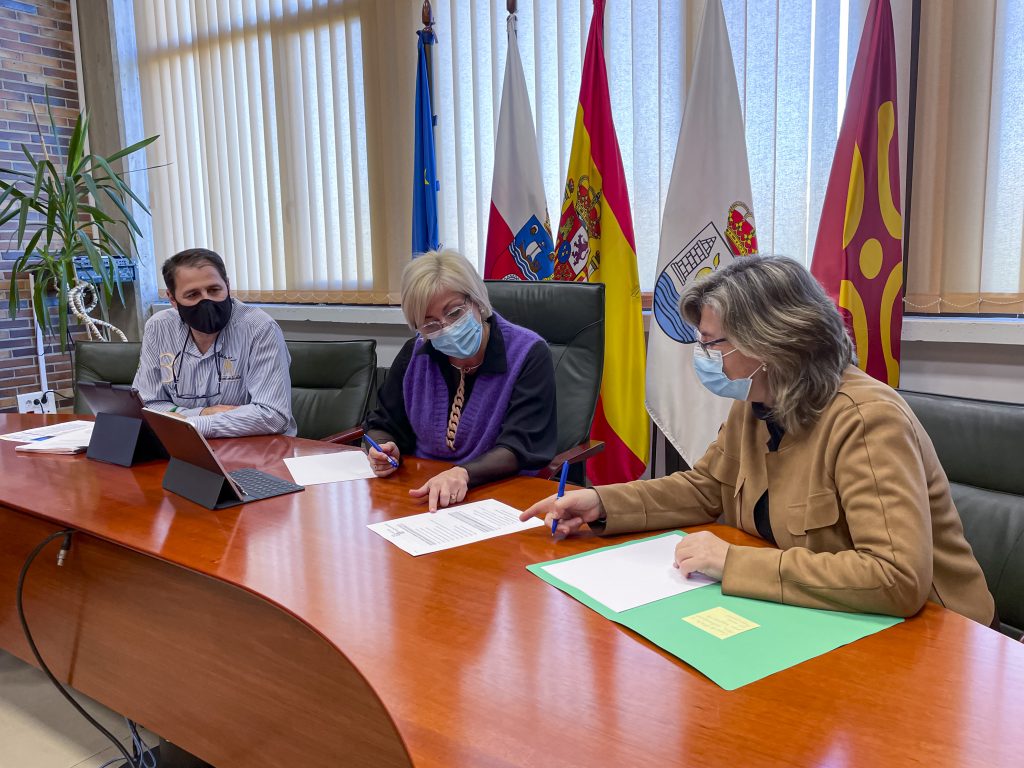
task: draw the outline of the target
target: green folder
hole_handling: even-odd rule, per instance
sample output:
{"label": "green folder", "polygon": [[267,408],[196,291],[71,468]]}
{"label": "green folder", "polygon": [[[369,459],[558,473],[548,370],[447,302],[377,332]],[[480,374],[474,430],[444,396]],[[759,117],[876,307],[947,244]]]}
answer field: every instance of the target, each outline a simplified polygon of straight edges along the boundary
{"label": "green folder", "polygon": [[[584,592],[546,573],[546,566],[637,543],[633,541],[526,567],[533,573],[605,617],[631,629],[698,670],[724,689],[733,690],[904,621],[897,617],[839,612],[798,607],[722,594],[720,584],[709,585],[620,612],[613,611]],[[758,626],[723,639],[684,620],[707,610],[721,608]],[[682,531],[670,531],[659,536],[686,536]]]}

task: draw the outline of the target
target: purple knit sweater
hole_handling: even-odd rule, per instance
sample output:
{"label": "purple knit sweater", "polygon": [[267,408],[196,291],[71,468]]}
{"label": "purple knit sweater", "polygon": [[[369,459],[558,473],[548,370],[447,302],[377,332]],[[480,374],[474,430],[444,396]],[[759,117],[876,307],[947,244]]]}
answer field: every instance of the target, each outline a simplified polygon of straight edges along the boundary
{"label": "purple knit sweater", "polygon": [[493,449],[500,433],[513,390],[529,350],[535,344],[542,341],[541,337],[532,331],[510,323],[494,312],[494,320],[505,342],[507,370],[504,374],[478,373],[471,393],[462,410],[453,450],[448,448],[446,438],[450,409],[447,385],[435,361],[427,354],[419,354],[425,341],[421,338],[416,340],[410,362],[403,381],[404,398],[408,417],[417,439],[416,456],[456,463],[469,462]]}

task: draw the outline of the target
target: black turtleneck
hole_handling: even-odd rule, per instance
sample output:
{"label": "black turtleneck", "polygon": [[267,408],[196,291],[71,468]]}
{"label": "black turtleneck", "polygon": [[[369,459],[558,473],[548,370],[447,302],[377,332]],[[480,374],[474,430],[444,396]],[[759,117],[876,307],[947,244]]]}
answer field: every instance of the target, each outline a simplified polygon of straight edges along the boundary
{"label": "black turtleneck", "polygon": [[[786,431],[772,419],[771,410],[762,403],[752,402],[752,411],[756,418],[764,421],[769,433],[769,439],[767,445],[769,452],[776,452]],[[754,506],[754,521],[758,534],[764,539],[775,545],[776,541],[771,527],[769,513],[769,495],[767,489]]]}

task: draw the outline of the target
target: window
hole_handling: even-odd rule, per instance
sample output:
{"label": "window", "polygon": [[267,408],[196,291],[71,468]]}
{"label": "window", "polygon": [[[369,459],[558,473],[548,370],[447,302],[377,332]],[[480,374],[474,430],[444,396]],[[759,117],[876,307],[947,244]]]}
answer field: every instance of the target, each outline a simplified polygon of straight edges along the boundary
{"label": "window", "polygon": [[1020,267],[1024,258],[1024,115],[1019,108],[1024,98],[1024,3],[1001,0],[969,4],[946,1],[923,4],[919,61],[918,110],[916,127],[906,306],[908,312],[967,314],[1024,314],[1024,273]]}
{"label": "window", "polygon": [[[185,247],[204,245],[223,252],[241,295],[267,301],[394,302],[401,270],[409,259],[414,73],[420,0],[204,0],[161,4],[135,0],[146,131],[163,135],[150,161],[171,163],[151,172],[157,260]],[[1018,3],[994,0],[978,7],[946,0],[923,4],[917,128],[908,274],[908,310],[1022,311],[1022,216],[1019,179],[1024,178],[1024,116],[1014,108],[1024,94],[1024,12]],[[809,262],[868,0],[724,1],[745,120],[759,248]],[[605,45],[613,111],[630,194],[642,288],[650,290],[654,279],[661,219],[704,4],[672,0],[608,0]],[[492,179],[494,138],[506,50],[504,1],[434,0],[437,38],[433,59],[442,241],[482,264]],[[519,42],[538,134],[548,211],[557,217],[568,160],[591,2],[520,2]],[[907,184],[911,0],[892,0],[897,47],[902,183]]]}
{"label": "window", "polygon": [[135,4],[138,57],[146,132],[162,135],[150,160],[169,164],[150,173],[157,263],[177,251],[194,246],[212,247],[225,257],[235,290],[243,297],[279,301],[387,301],[387,291],[374,282],[373,241],[371,234],[362,30],[357,3],[328,0],[309,2],[199,0],[175,3],[138,0]]}

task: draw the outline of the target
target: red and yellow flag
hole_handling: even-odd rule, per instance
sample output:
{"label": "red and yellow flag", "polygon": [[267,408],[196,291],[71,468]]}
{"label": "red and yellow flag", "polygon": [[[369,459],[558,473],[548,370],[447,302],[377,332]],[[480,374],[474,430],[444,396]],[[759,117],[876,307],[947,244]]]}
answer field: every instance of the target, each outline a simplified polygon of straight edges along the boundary
{"label": "red and yellow flag", "polygon": [[895,50],[890,0],[872,0],[866,19],[826,193],[813,255],[811,270],[841,310],[853,334],[860,367],[876,379],[898,386],[903,293],[901,189],[900,184]]}
{"label": "red and yellow flag", "polygon": [[585,54],[581,87],[560,221],[556,235],[556,252],[553,279],[604,283],[606,296],[604,376],[590,437],[606,442],[605,450],[588,461],[588,476],[595,485],[638,479],[647,465],[649,446],[649,423],[645,405],[645,349],[639,281],[629,198],[611,111],[603,48],[603,26],[605,0],[596,0]]}

